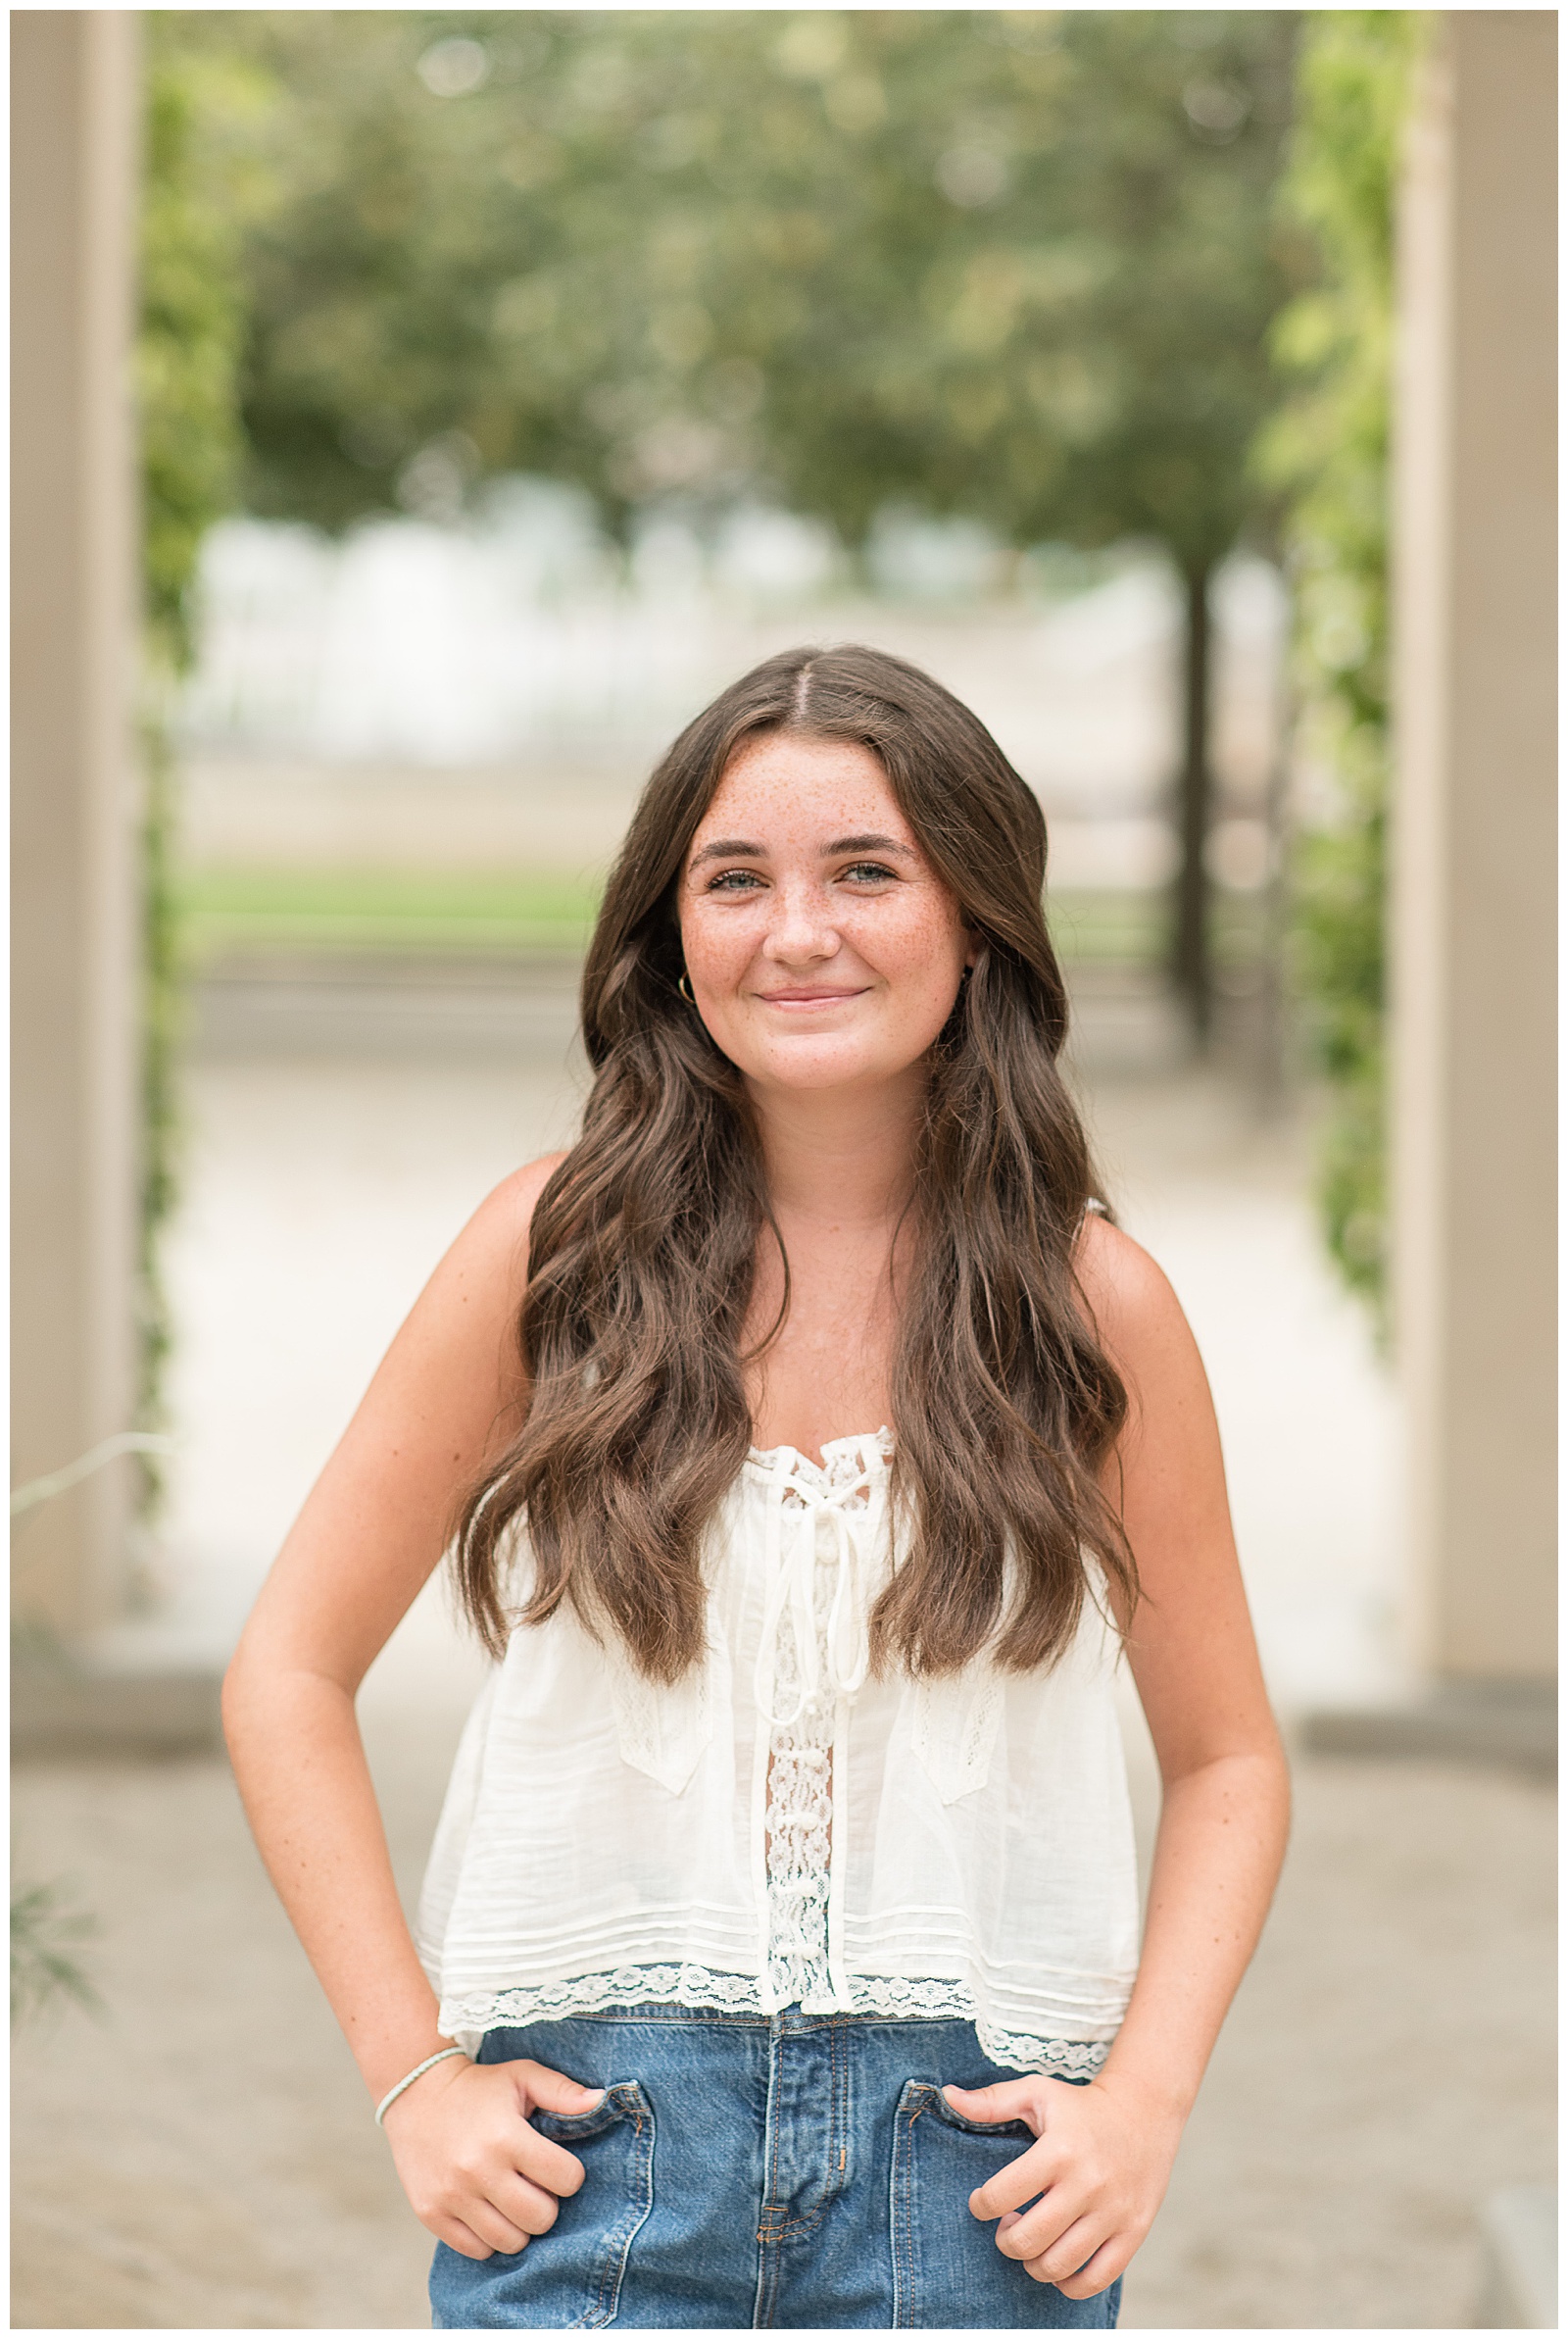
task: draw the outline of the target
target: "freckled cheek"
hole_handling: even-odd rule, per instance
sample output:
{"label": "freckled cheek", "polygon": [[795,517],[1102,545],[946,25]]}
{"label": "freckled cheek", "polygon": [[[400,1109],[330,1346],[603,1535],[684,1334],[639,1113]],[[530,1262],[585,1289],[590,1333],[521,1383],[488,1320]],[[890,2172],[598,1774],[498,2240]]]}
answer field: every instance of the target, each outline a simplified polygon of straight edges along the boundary
{"label": "freckled cheek", "polygon": [[894,992],[913,1000],[936,996],[956,982],[962,960],[962,946],[953,921],[935,907],[912,906],[904,918],[873,923],[868,921],[863,933],[847,926],[844,937],[858,949],[868,965],[884,977]]}
{"label": "freckled cheek", "polygon": [[720,918],[707,917],[700,911],[689,912],[681,922],[681,941],[687,968],[695,979],[714,988],[739,979],[755,959],[764,933],[760,920],[732,912]]}

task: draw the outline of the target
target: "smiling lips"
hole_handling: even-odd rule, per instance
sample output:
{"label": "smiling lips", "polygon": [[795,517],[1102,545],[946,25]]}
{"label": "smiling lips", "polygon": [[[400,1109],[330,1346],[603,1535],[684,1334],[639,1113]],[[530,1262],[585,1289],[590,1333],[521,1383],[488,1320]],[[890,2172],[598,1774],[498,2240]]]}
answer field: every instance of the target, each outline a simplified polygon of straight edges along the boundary
{"label": "smiling lips", "polygon": [[868,986],[814,988],[798,987],[769,993],[754,993],[763,1004],[781,1008],[801,1010],[825,1007],[846,1002],[861,995]]}

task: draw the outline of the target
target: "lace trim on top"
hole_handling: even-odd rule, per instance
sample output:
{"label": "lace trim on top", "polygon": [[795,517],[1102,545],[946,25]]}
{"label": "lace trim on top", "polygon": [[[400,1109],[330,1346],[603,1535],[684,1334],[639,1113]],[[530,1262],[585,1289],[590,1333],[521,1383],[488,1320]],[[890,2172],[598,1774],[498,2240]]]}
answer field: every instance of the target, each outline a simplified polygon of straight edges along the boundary
{"label": "lace trim on top", "polygon": [[[787,1607],[778,1617],[773,1654],[774,1714],[791,1713],[795,1718],[787,1724],[774,1723],[768,1743],[766,1794],[766,1928],[769,1980],[777,2005],[803,2004],[833,1995],[828,1953],[828,1917],[832,1828],[833,1703],[816,1688],[808,1687],[800,1625]],[[813,1566],[812,1608],[817,1617],[826,1617],[832,1598],[833,1559],[821,1552],[819,1539]],[[806,1502],[792,1485],[777,1497],[786,1510],[804,1511]],[[817,1631],[817,1680],[823,1678],[826,1625]]]}
{"label": "lace trim on top", "polygon": [[[477,2036],[492,2028],[513,2027],[648,2004],[677,2004],[694,2010],[765,2018],[757,1978],[686,1963],[623,1967],[553,1983],[520,1987],[442,2007],[443,2027],[449,2035]],[[1064,2078],[1092,2078],[1109,2053],[1109,2041],[1077,2042],[1037,2038],[997,2028],[979,2018],[972,1993],[958,1982],[875,1976],[852,1977],[850,2014],[893,2019],[959,2019],[973,2021],[981,2051],[1004,2067]]]}
{"label": "lace trim on top", "polygon": [[771,1482],[768,1606],[757,1681],[760,1707],[770,1715],[765,1796],[766,1940],[769,1986],[778,2007],[835,1999],[829,1941],[833,1763],[838,1698],[858,1689],[867,1668],[864,1629],[873,1543],[882,1524],[891,1435],[886,1430],[828,1442],[819,1466],[787,1445],[749,1459]]}

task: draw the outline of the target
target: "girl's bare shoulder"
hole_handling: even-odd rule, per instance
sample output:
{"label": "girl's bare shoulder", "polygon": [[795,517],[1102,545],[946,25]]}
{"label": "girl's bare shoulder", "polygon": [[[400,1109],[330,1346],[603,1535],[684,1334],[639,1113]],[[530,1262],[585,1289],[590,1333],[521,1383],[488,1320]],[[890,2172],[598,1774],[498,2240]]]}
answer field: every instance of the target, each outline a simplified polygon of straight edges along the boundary
{"label": "girl's bare shoulder", "polygon": [[567,1156],[564,1150],[536,1158],[512,1172],[495,1187],[476,1212],[473,1225],[485,1220],[487,1233],[493,1228],[495,1236],[527,1240],[535,1209],[547,1183]]}
{"label": "girl's bare shoulder", "polygon": [[1140,1377],[1170,1360],[1173,1352],[1191,1350],[1192,1334],[1171,1283],[1150,1253],[1136,1240],[1097,1212],[1086,1215],[1073,1258],[1079,1285],[1100,1339],[1118,1366]]}
{"label": "girl's bare shoulder", "polygon": [[527,1279],[529,1238],[534,1212],[544,1188],[566,1155],[557,1152],[529,1162],[508,1175],[485,1197],[455,1240],[437,1271],[432,1287],[461,1302],[481,1292],[494,1303],[509,1306],[519,1300]]}

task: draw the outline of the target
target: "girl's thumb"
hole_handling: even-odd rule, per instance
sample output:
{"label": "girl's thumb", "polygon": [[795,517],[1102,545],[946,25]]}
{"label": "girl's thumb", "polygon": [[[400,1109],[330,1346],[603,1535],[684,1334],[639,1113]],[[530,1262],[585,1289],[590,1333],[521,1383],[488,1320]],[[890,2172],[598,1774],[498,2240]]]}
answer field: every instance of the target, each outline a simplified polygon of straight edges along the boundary
{"label": "girl's thumb", "polygon": [[1016,2116],[1012,2099],[1024,2081],[1004,2081],[971,2090],[954,2085],[943,2086],[942,2094],[963,2116],[981,2121],[1000,2120]]}
{"label": "girl's thumb", "polygon": [[529,2093],[534,2107],[564,2115],[578,2115],[589,2111],[603,2099],[605,2089],[586,2086],[562,2073],[534,2066],[529,2082]]}

